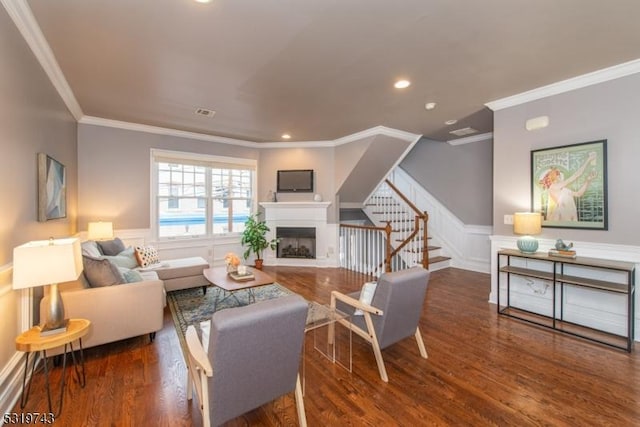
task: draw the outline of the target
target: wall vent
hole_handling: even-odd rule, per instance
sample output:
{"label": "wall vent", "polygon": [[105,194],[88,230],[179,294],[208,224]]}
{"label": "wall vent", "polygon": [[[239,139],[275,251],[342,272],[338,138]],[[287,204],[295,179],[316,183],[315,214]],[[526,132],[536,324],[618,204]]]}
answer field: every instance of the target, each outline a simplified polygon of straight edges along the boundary
{"label": "wall vent", "polygon": [[449,132],[451,134],[458,136],[463,136],[479,132],[477,130],[470,127],[466,127],[466,128],[457,129]]}
{"label": "wall vent", "polygon": [[207,117],[212,117],[215,115],[215,111],[204,108],[198,108],[195,110],[195,114]]}

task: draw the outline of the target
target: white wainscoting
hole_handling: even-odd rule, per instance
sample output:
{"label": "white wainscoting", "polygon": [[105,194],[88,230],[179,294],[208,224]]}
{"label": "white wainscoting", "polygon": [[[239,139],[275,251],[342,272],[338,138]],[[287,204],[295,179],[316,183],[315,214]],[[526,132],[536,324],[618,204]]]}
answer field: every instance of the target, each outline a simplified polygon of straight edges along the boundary
{"label": "white wainscoting", "polygon": [[[565,319],[598,329],[622,335],[626,334],[626,321],[627,299],[626,295],[614,294],[576,287],[569,286],[565,287]],[[550,301],[552,297],[552,287],[548,282],[511,275],[511,303],[519,307],[550,315]],[[640,276],[640,247],[575,241],[574,246],[580,256],[630,262],[636,264],[636,285]],[[516,248],[517,236],[509,236],[493,235],[491,239],[491,290],[489,303],[497,304],[497,270],[498,266],[497,253],[500,249]],[[605,280],[623,281],[618,273],[596,269],[582,269],[575,275]],[[554,247],[555,239],[539,239],[539,252],[545,252]],[[532,266],[533,260],[514,259],[514,265],[519,262],[528,262],[528,267],[537,269],[550,268],[550,264],[542,262]],[[635,309],[635,331],[640,325],[640,317],[638,311],[639,296],[636,291]],[[507,296],[503,288],[500,295],[501,301]],[[571,267],[567,267],[566,273],[571,275]],[[637,332],[634,340],[640,339]],[[506,278],[501,276],[502,284]]]}
{"label": "white wainscoting", "polygon": [[2,317],[0,323],[0,409],[0,414],[10,412],[18,400],[21,390],[24,367],[24,353],[15,350],[15,339],[17,335],[31,327],[30,322],[31,314],[29,294],[29,289],[19,291],[13,290],[11,282],[13,268],[11,263],[0,267],[0,313]]}
{"label": "white wainscoting", "polygon": [[429,217],[428,226],[428,233],[434,240],[437,245],[443,248],[442,254],[451,257],[451,266],[464,269],[486,273],[490,272],[490,236],[493,230],[492,226],[478,225],[466,225],[402,169],[398,167],[387,178],[415,204],[417,208],[428,213]]}
{"label": "white wainscoting", "polygon": [[158,251],[160,259],[163,260],[198,256],[203,258],[212,266],[219,266],[224,265],[224,258],[227,253],[232,252],[242,257],[244,249],[240,243],[240,234],[221,235],[211,238],[181,238],[160,240],[153,237],[151,229],[124,229],[114,231],[115,236],[120,237],[127,246],[148,245],[155,247]]}

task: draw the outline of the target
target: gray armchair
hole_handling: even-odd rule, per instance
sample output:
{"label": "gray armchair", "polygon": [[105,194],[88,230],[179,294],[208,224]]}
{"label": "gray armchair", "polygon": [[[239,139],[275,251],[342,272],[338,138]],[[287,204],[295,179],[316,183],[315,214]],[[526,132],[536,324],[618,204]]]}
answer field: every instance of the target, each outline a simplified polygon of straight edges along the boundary
{"label": "gray armchair", "polygon": [[[416,338],[421,356],[426,359],[428,357],[418,325],[422,313],[430,272],[420,267],[414,267],[409,269],[380,275],[373,298],[370,305],[359,301],[360,292],[356,292],[346,295],[333,290],[331,297],[331,305],[339,310],[352,315],[350,325],[353,331],[366,340],[372,345],[379,371],[382,381],[389,382],[381,351],[391,345],[411,336]],[[362,310],[363,315],[353,315],[356,309]],[[343,319],[342,323],[350,323]]]}
{"label": "gray armchair", "polygon": [[304,299],[296,294],[246,306],[218,311],[212,316],[208,349],[204,349],[193,326],[189,326],[185,335],[190,356],[188,363],[190,384],[187,397],[191,399],[192,389],[196,390],[203,416],[204,426],[219,425],[243,414],[294,390],[299,424],[306,427],[306,419],[298,371],[300,363],[308,305]]}

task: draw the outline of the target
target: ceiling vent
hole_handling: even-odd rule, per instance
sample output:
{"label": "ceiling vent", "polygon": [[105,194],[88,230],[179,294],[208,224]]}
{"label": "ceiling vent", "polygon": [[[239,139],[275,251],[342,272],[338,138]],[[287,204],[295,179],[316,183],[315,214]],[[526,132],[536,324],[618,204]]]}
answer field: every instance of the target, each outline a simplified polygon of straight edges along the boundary
{"label": "ceiling vent", "polygon": [[465,127],[467,128],[463,128],[451,131],[449,133],[454,135],[457,136],[464,136],[479,132],[477,130],[470,127]]}
{"label": "ceiling vent", "polygon": [[212,117],[215,115],[215,111],[203,108],[198,108],[195,110],[195,114],[207,117]]}

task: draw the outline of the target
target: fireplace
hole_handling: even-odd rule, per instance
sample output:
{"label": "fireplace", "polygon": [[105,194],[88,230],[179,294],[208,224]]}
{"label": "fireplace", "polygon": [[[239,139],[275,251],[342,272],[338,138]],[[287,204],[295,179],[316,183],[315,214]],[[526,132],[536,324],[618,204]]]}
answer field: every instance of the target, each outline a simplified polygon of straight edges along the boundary
{"label": "fireplace", "polygon": [[277,246],[277,258],[293,258],[316,259],[316,227],[276,227],[276,236],[279,240]]}

